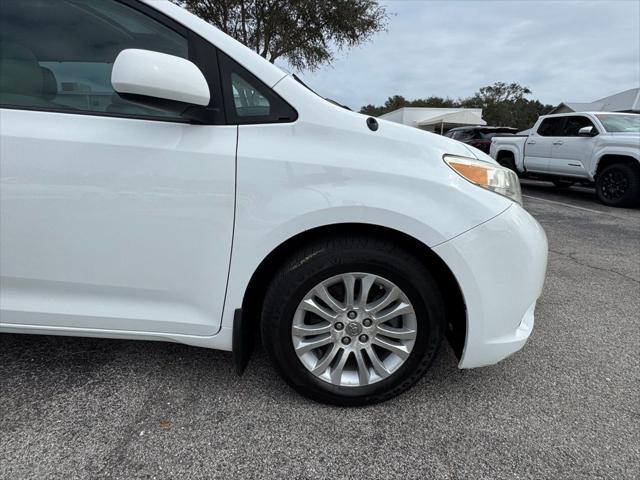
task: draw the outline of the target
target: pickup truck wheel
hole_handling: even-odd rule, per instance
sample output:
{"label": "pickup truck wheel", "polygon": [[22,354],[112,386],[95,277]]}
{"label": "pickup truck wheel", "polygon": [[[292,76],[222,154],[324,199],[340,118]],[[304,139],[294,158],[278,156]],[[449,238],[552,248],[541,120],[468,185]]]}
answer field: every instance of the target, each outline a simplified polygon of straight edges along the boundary
{"label": "pickup truck wheel", "polygon": [[263,346],[285,381],[299,392],[315,401],[346,406],[371,404],[387,400],[405,391],[418,381],[428,369],[442,340],[445,322],[442,296],[433,277],[419,259],[392,243],[367,237],[329,238],[315,243],[293,254],[278,271],[266,292],[261,327]]}
{"label": "pickup truck wheel", "polygon": [[640,167],[637,165],[632,165],[624,163],[616,163],[606,167],[601,171],[596,180],[596,192],[600,201],[606,205],[619,207],[626,206],[631,206],[640,202]]}
{"label": "pickup truck wheel", "polygon": [[553,179],[552,182],[556,188],[563,189],[569,188],[570,187],[574,185],[575,183],[574,181],[559,179]]}

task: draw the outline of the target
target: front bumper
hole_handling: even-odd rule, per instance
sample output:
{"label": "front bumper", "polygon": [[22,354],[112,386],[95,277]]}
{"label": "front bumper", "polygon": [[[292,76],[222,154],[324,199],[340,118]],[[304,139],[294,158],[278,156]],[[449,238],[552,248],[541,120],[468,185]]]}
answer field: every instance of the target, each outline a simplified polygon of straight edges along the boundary
{"label": "front bumper", "polygon": [[467,320],[465,345],[459,364],[459,368],[472,368],[494,364],[521,349],[526,342],[533,328],[535,304],[542,291],[546,272],[548,244],[544,231],[537,221],[522,208],[515,204],[500,215],[434,248],[437,253],[451,269],[461,288],[466,306]]}

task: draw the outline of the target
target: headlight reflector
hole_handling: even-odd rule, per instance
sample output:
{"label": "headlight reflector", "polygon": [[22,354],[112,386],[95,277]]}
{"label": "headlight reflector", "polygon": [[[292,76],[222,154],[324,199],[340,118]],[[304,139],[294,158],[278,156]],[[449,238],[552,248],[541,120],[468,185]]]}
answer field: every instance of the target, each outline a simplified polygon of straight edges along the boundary
{"label": "headlight reflector", "polygon": [[522,197],[519,179],[515,172],[499,165],[476,159],[469,158],[450,155],[445,155],[444,158],[445,163],[463,178],[470,182],[504,196],[522,205]]}

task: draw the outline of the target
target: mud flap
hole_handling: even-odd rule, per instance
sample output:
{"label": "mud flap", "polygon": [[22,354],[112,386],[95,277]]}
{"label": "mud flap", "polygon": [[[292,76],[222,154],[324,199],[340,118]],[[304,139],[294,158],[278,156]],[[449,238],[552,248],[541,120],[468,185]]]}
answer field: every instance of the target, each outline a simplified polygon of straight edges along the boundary
{"label": "mud flap", "polygon": [[232,345],[232,354],[234,366],[237,374],[242,375],[245,370],[254,348],[254,340],[252,335],[250,322],[243,321],[242,309],[236,309],[234,315],[234,319]]}

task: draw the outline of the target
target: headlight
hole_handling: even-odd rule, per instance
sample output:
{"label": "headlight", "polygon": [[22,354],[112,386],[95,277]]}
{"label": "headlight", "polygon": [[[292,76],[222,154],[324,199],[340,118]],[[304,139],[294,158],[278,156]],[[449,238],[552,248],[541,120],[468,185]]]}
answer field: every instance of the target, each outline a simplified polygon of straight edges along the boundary
{"label": "headlight", "polygon": [[522,197],[520,183],[517,174],[513,171],[495,164],[475,159],[450,155],[444,155],[444,162],[457,173],[470,182],[499,194],[505,196],[522,205]]}

